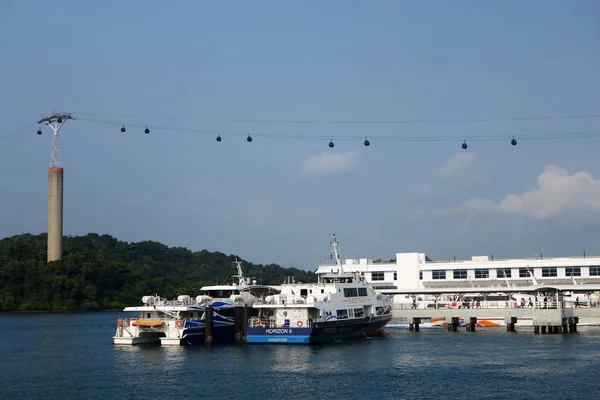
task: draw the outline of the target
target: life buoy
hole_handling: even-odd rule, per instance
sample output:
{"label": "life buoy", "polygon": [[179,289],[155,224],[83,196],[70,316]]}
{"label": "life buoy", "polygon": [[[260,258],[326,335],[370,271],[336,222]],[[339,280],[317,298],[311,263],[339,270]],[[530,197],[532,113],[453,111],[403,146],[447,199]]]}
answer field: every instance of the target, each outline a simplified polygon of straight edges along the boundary
{"label": "life buoy", "polygon": [[183,320],[177,320],[176,323],[177,328],[182,328],[184,324]]}
{"label": "life buoy", "polygon": [[298,321],[297,324],[298,327],[302,327],[303,325],[302,321]]}

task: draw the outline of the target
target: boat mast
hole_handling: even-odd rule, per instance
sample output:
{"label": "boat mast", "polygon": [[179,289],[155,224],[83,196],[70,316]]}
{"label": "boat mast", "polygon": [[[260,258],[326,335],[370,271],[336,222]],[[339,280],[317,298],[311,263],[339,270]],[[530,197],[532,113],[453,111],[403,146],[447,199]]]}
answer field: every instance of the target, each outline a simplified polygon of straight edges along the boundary
{"label": "boat mast", "polygon": [[338,250],[338,243],[335,234],[333,234],[333,237],[332,246],[336,260],[336,264],[337,264],[339,270],[338,274],[342,274],[344,273],[342,264]]}
{"label": "boat mast", "polygon": [[246,284],[246,280],[241,264],[242,262],[237,259],[237,257],[236,256],[236,261],[233,263],[237,265],[237,275],[234,276],[238,277],[238,281],[237,286],[244,285]]}

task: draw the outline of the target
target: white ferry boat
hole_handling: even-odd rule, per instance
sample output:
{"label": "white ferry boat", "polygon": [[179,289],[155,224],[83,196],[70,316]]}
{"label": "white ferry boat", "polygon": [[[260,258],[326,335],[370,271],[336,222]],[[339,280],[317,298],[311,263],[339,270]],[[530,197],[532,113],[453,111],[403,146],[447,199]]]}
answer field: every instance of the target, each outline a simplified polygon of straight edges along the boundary
{"label": "white ferry boat", "polygon": [[[340,270],[361,275],[376,289],[385,294],[393,295],[394,308],[430,308],[491,307],[495,308],[514,307],[531,307],[532,303],[543,304],[544,300],[550,303],[557,300],[551,295],[536,297],[530,293],[525,293],[525,288],[565,285],[581,288],[578,293],[568,294],[562,300],[569,306],[575,307],[588,306],[600,306],[598,294],[591,291],[584,294],[586,285],[600,285],[600,257],[546,257],[540,256],[530,259],[498,259],[486,256],[473,256],[470,260],[430,261],[425,253],[410,252],[396,254],[395,259],[385,262],[365,258],[357,259],[345,259],[340,263],[319,265],[316,274],[335,273]],[[479,319],[478,326],[498,326],[504,324],[504,319]],[[433,319],[432,323],[443,325],[446,321]],[[492,293],[495,289],[503,293]]]}
{"label": "white ferry boat", "polygon": [[258,285],[245,275],[240,261],[236,260],[237,274],[232,276],[239,279],[232,284],[205,286],[200,289],[201,294],[194,298],[187,295],[181,295],[176,299],[170,300],[155,296],[143,296],[142,301],[143,305],[127,307],[123,310],[127,312],[133,311],[140,313],[138,318],[122,318],[117,321],[117,329],[113,340],[116,345],[134,345],[138,344],[160,342],[162,346],[176,346],[194,344],[204,344],[206,309],[209,305],[213,307],[213,343],[226,343],[234,340],[234,306],[249,306],[269,295],[279,293],[279,289],[275,286]]}
{"label": "white ferry boat", "polygon": [[380,332],[392,319],[392,305],[391,298],[374,289],[358,274],[345,272],[338,255],[337,241],[334,234],[332,245],[338,262],[336,272],[319,274],[318,283],[303,283],[283,284],[279,294],[266,297],[263,302],[254,303],[253,308],[258,310],[258,315],[249,320],[246,335],[247,343],[300,343],[304,344],[370,337]]}
{"label": "white ferry boat", "polygon": [[203,344],[206,313],[206,307],[210,304],[213,308],[213,330],[214,342],[226,342],[233,338],[233,328],[234,324],[232,304],[220,302],[213,302],[206,296],[199,296],[192,298],[187,295],[180,295],[176,300],[169,300],[156,296],[143,296],[142,301],[143,305],[127,307],[123,311],[128,312],[132,311],[140,313],[137,318],[122,318],[117,321],[117,329],[113,340],[115,345],[134,345],[148,343],[156,343],[160,342],[162,346],[177,346],[191,344]]}

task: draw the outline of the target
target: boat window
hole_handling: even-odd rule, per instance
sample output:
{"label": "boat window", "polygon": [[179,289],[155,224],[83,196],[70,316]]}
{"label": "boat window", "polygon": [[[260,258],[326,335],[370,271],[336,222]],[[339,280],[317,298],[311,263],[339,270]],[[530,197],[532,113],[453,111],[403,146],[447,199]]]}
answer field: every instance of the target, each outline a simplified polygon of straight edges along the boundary
{"label": "boat window", "polygon": [[324,294],[324,289],[321,289],[321,294]]}
{"label": "boat window", "polygon": [[393,275],[393,280],[396,281],[397,279],[397,272],[394,272]]}
{"label": "boat window", "polygon": [[453,270],[453,278],[456,279],[467,279],[467,270]]}
{"label": "boat window", "polygon": [[446,271],[444,270],[433,270],[432,273],[432,279],[446,279]]}
{"label": "boat window", "polygon": [[308,293],[308,290],[306,289],[301,289],[300,291],[300,295],[303,297],[307,297]]}
{"label": "boat window", "polygon": [[478,279],[484,279],[489,278],[489,269],[475,269],[475,278]]}
{"label": "boat window", "polygon": [[348,311],[346,310],[336,310],[337,318],[340,319],[347,319],[348,317]]}
{"label": "boat window", "polygon": [[590,266],[589,269],[589,275],[592,276],[600,276],[600,267],[598,266]]}
{"label": "boat window", "polygon": [[422,280],[423,279],[423,275],[421,270],[419,273],[419,279]]}
{"label": "boat window", "polygon": [[497,272],[497,278],[501,278],[499,279],[506,278],[511,278],[511,269],[509,268],[498,268],[496,272]]}
{"label": "boat window", "polygon": [[215,298],[228,298],[233,294],[239,294],[239,291],[235,290],[207,290],[207,295],[212,297]]}
{"label": "boat window", "polygon": [[357,297],[358,295],[357,288],[344,288],[344,296],[347,297]]}
{"label": "boat window", "polygon": [[365,315],[364,309],[362,308],[356,308],[358,309],[354,309],[354,314],[355,318],[363,318]]}
{"label": "boat window", "polygon": [[383,281],[384,279],[384,272],[380,271],[376,272],[372,272],[371,275],[371,280],[374,281]]}
{"label": "boat window", "polygon": [[368,296],[367,295],[367,289],[363,287],[359,287],[361,288],[358,288],[358,295],[362,297]]}
{"label": "boat window", "polygon": [[581,267],[566,267],[565,270],[565,275],[568,276],[581,276]]}
{"label": "boat window", "polygon": [[542,277],[556,277],[557,275],[557,268],[555,267],[543,267],[542,270]]}

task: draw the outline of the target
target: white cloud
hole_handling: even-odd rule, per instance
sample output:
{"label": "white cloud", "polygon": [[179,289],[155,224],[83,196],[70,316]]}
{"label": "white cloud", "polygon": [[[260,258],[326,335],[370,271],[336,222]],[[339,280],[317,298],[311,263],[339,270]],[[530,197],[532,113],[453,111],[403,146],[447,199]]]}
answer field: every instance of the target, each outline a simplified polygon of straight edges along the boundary
{"label": "white cloud", "polygon": [[432,182],[413,186],[406,189],[406,194],[412,196],[431,196],[438,195],[452,191],[458,186],[464,186],[481,180],[486,176],[481,168],[474,167],[477,161],[477,155],[472,152],[467,152],[461,151],[453,154],[438,170],[433,173]]}
{"label": "white cloud", "polygon": [[457,152],[452,155],[440,169],[437,175],[438,179],[460,179],[465,174],[471,175],[473,165],[475,164],[477,157],[475,153],[469,152]]}
{"label": "white cloud", "polygon": [[465,214],[472,215],[493,212],[505,214],[524,215],[539,219],[550,218],[569,211],[600,212],[600,180],[595,179],[589,172],[581,171],[570,174],[565,170],[557,166],[547,165],[537,179],[537,186],[527,190],[520,194],[509,194],[497,203],[491,200],[480,197],[474,197],[459,205],[434,210],[434,214]]}
{"label": "white cloud", "polygon": [[358,151],[350,151],[352,152],[336,153],[325,152],[315,155],[311,155],[306,158],[301,165],[301,172],[308,174],[323,174],[344,172],[352,170],[359,164],[360,154]]}

